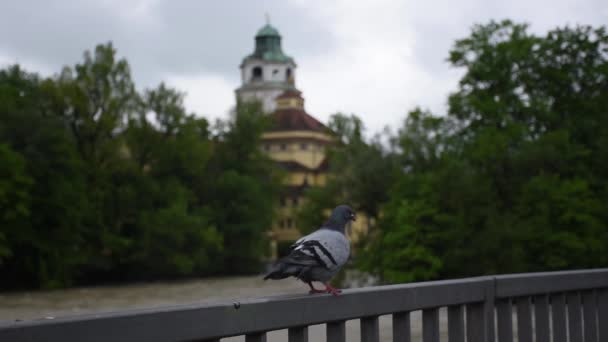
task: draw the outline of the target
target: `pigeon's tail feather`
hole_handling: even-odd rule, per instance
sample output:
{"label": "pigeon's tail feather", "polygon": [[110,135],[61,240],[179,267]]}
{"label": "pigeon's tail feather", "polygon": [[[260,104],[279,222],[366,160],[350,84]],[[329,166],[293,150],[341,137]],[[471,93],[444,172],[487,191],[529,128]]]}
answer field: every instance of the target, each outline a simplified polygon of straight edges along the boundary
{"label": "pigeon's tail feather", "polygon": [[286,274],[279,271],[275,271],[267,274],[264,278],[264,280],[271,279],[275,280],[287,278],[289,275]]}
{"label": "pigeon's tail feather", "polygon": [[275,264],[271,270],[264,278],[264,280],[271,279],[282,279],[286,278],[290,276],[295,276],[299,275],[302,270],[302,266],[290,264],[283,261],[280,261]]}

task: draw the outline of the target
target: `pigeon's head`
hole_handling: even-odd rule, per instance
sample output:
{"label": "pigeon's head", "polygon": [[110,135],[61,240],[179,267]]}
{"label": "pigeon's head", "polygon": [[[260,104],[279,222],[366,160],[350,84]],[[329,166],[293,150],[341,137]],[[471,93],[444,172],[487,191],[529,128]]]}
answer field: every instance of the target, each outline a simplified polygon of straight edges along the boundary
{"label": "pigeon's head", "polygon": [[333,210],[331,215],[329,219],[325,225],[328,228],[338,230],[344,233],[345,225],[351,221],[355,221],[356,217],[355,212],[347,205],[339,205]]}

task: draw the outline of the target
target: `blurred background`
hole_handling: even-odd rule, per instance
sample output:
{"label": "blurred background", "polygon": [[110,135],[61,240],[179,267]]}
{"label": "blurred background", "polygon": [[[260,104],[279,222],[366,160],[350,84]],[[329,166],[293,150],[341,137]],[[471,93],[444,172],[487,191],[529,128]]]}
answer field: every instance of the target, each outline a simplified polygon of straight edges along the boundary
{"label": "blurred background", "polygon": [[262,282],[260,274],[299,237],[318,228],[335,205],[348,202],[357,212],[359,220],[347,230],[354,249],[349,265],[335,283],[349,287],[506,273],[608,267],[608,83],[608,4],[604,1],[328,1],[89,1],[22,1],[0,5],[0,320],[16,319],[307,291],[306,285],[293,280]]}

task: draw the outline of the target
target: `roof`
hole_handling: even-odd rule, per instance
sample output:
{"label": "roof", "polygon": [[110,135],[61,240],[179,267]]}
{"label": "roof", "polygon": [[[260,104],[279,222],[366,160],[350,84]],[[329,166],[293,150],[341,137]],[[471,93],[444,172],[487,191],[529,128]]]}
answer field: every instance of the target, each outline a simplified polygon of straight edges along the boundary
{"label": "roof", "polygon": [[288,171],[305,171],[310,172],[319,170],[317,169],[319,168],[314,169],[306,166],[296,161],[292,160],[287,160],[289,161],[277,161],[277,164],[282,168]]}
{"label": "roof", "polygon": [[315,168],[311,168],[304,165],[298,162],[293,160],[283,161],[278,161],[276,162],[279,166],[285,170],[290,171],[296,171],[319,172],[324,172],[328,171],[329,167],[329,162],[326,156],[321,163]]}
{"label": "roof", "polygon": [[327,127],[302,109],[296,108],[287,108],[283,109],[280,109],[271,114],[271,117],[273,122],[270,131],[311,131],[324,132],[329,131]]}
{"label": "roof", "polygon": [[292,88],[285,91],[280,95],[276,98],[277,100],[281,99],[294,98],[302,99],[301,93],[299,90]]}
{"label": "roof", "polygon": [[280,37],[280,35],[277,29],[272,26],[268,24],[267,24],[260,29],[259,29],[256,35],[256,37],[269,36],[276,36]]}
{"label": "roof", "polygon": [[281,46],[281,36],[277,29],[266,23],[257,33],[255,37],[255,48],[254,52],[243,59],[243,64],[250,60],[261,60],[269,62],[290,63],[295,64],[292,58],[283,53]]}
{"label": "roof", "polygon": [[317,171],[328,171],[329,169],[329,161],[327,157],[325,157],[323,161],[319,165],[316,170]]}

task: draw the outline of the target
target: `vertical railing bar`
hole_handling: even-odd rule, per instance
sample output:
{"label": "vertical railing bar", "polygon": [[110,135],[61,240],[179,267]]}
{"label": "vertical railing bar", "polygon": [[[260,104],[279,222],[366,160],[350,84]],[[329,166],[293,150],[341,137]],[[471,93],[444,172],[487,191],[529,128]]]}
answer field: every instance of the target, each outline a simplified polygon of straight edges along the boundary
{"label": "vertical railing bar", "polygon": [[393,342],[411,342],[411,335],[410,316],[410,312],[399,312],[393,314],[392,317]]}
{"label": "vertical railing bar", "polygon": [[608,319],[608,288],[604,288],[597,291],[597,295],[598,317],[598,322],[600,323],[598,329],[599,336],[598,341],[608,341],[608,323],[607,325]]}
{"label": "vertical railing bar", "polygon": [[327,342],[346,342],[345,325],[345,321],[336,321],[334,322],[328,322],[326,325],[326,332]]}
{"label": "vertical railing bar", "polygon": [[580,294],[577,292],[571,292],[566,295],[567,305],[568,318],[569,338],[569,342],[583,342],[582,321],[582,312]]}
{"label": "vertical railing bar", "polygon": [[260,332],[262,333],[257,333],[247,334],[245,337],[245,342],[265,342],[267,341],[267,337],[266,332]]}
{"label": "vertical railing bar", "polygon": [[497,322],[498,338],[498,342],[513,342],[513,328],[512,311],[512,307],[511,300],[507,298],[497,301]]}
{"label": "vertical railing bar", "polygon": [[307,325],[302,327],[297,327],[289,328],[288,331],[288,341],[291,342],[308,342],[308,329]]}
{"label": "vertical railing bar", "polygon": [[485,337],[485,341],[495,341],[495,305],[496,297],[495,299],[496,289],[496,281],[497,281],[495,277],[491,277],[486,283],[485,290],[484,312],[485,320],[485,329],[484,333]]}
{"label": "vertical railing bar", "polygon": [[460,305],[448,306],[448,342],[465,342],[464,316],[463,306]]}
{"label": "vertical railing bar", "polygon": [[361,326],[360,325],[361,331],[361,342],[379,342],[379,323],[378,316],[372,316],[368,317],[361,318],[360,322]]}
{"label": "vertical railing bar", "polygon": [[484,311],[484,303],[483,302],[479,303],[475,303],[467,304],[466,309],[466,330],[467,342],[486,342],[485,338],[484,333],[486,327]]}
{"label": "vertical railing bar", "polygon": [[566,300],[564,294],[556,294],[551,296],[551,302],[553,337],[553,342],[567,342],[567,330],[566,307]]}
{"label": "vertical railing bar", "polygon": [[533,342],[532,321],[531,308],[530,297],[521,297],[516,299],[517,313],[517,322],[518,338],[518,342]]}
{"label": "vertical railing bar", "polygon": [[423,332],[423,342],[439,342],[439,308],[432,308],[423,310],[422,314]]}
{"label": "vertical railing bar", "polygon": [[597,304],[597,300],[596,291],[592,290],[587,290],[582,295],[583,306],[584,342],[598,342],[598,335]]}
{"label": "vertical railing bar", "polygon": [[548,295],[539,295],[534,298],[534,314],[535,320],[536,342],[550,342],[550,328],[549,305],[549,300]]}

